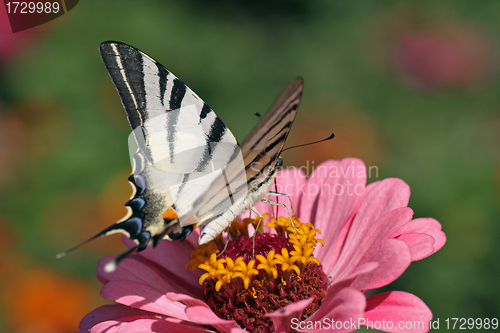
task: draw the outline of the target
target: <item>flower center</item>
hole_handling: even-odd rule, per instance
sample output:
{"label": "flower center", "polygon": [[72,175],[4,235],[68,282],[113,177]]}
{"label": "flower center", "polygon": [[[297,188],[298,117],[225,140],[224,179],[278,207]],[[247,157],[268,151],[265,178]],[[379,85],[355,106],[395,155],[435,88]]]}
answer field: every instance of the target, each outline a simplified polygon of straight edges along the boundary
{"label": "flower center", "polygon": [[317,258],[312,255],[317,243],[325,244],[322,240],[316,238],[316,234],[321,232],[310,223],[302,223],[293,216],[293,227],[289,218],[272,218],[266,226],[274,228],[276,233],[265,233],[261,227],[253,237],[248,235],[248,224],[257,226],[259,218],[233,222],[228,229],[229,240],[225,251],[222,235],[211,242],[197,247],[191,255],[192,259],[186,267],[192,266],[194,271],[196,267],[206,271],[199,280],[203,287],[202,297],[213,311],[221,318],[234,320],[243,328],[251,332],[274,332],[272,320],[267,314],[296,301],[313,297],[313,301],[303,312],[301,320],[305,319],[318,309],[326,293],[327,279]]}

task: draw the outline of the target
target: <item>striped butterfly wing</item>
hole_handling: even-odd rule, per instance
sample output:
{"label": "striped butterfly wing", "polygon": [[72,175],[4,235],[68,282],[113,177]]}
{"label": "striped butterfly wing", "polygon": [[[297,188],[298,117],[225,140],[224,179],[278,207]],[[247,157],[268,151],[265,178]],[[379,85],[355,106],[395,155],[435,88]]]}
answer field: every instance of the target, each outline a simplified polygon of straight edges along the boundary
{"label": "striped butterfly wing", "polygon": [[100,45],[100,53],[106,68],[119,94],[132,128],[129,144],[131,150],[133,174],[128,178],[134,189],[133,197],[125,204],[129,209],[127,216],[76,247],[62,253],[58,257],[99,236],[121,231],[137,244],[105,266],[105,270],[114,271],[117,263],[134,250],[140,251],[164,238],[173,239],[185,238],[192,230],[195,223],[202,226],[199,244],[206,243],[222,232],[232,220],[245,210],[250,208],[267,194],[276,174],[276,166],[285,141],[296,114],[302,91],[302,78],[294,79],[240,147],[231,132],[209,107],[180,80],[155,60],[135,48],[119,42],[105,42]]}
{"label": "striped butterfly wing", "polygon": [[186,237],[186,231],[178,226],[178,220],[189,214],[198,198],[209,189],[210,185],[221,173],[222,168],[235,159],[239,151],[238,143],[230,131],[205,102],[202,100],[180,80],[159,63],[139,50],[123,43],[113,42],[105,42],[100,45],[100,53],[106,68],[119,94],[133,131],[128,146],[135,146],[131,152],[133,168],[133,174],[129,179],[136,190],[131,199],[126,205],[131,208],[130,214],[123,220],[110,227],[104,234],[118,231],[126,233],[139,244],[139,251],[148,245],[151,238],[156,242],[166,235],[171,234],[176,237]]}
{"label": "striped butterfly wing", "polygon": [[261,182],[266,181],[270,174],[275,173],[276,164],[289,133],[297,112],[303,89],[303,78],[296,78],[290,83],[278,98],[263,118],[246,138],[241,146],[243,154],[246,172],[247,182],[250,188],[258,187]]}
{"label": "striped butterfly wing", "polygon": [[[202,228],[199,244],[204,244],[219,235],[227,226],[230,222],[245,210],[252,207],[266,196],[277,172],[277,162],[296,115],[303,88],[303,78],[295,78],[287,87],[269,110],[247,137],[241,146],[243,157],[243,167],[239,160],[231,161],[224,170],[223,175],[214,180],[205,194],[197,199],[190,215],[185,220],[201,222]],[[214,207],[230,207],[229,210],[214,209]]]}

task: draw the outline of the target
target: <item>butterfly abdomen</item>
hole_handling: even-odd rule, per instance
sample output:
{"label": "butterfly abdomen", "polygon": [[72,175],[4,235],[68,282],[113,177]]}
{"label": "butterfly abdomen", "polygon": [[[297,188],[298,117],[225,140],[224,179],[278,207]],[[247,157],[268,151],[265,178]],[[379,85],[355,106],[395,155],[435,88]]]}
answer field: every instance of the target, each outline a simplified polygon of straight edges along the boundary
{"label": "butterfly abdomen", "polygon": [[222,233],[233,220],[246,210],[251,208],[266,196],[275,178],[277,170],[273,164],[272,167],[263,169],[261,172],[254,176],[248,184],[248,193],[242,200],[235,202],[234,205],[223,214],[203,223],[203,224],[200,234],[199,244],[201,245],[207,243]]}

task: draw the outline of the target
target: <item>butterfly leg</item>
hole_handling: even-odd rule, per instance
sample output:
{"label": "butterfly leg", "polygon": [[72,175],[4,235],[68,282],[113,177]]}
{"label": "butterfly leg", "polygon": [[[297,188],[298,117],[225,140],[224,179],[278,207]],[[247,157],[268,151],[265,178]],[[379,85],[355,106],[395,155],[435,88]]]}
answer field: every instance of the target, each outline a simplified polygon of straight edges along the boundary
{"label": "butterfly leg", "polygon": [[[260,200],[265,203],[266,203],[284,208],[286,210],[287,214],[290,219],[292,227],[297,231],[297,233],[301,235],[302,234],[297,228],[293,222],[293,220],[286,205],[284,204],[279,203],[264,199]],[[285,195],[287,194],[282,194]]]}
{"label": "butterfly leg", "polygon": [[259,217],[259,221],[256,228],[255,229],[253,236],[253,242],[252,253],[254,259],[255,257],[255,243],[256,235],[259,229],[263,219],[263,216],[253,207],[250,209]]}
{"label": "butterfly leg", "polygon": [[269,191],[268,194],[268,196],[286,196],[289,200],[290,205],[293,213],[296,217],[297,215],[294,208],[291,198],[288,194],[284,193],[275,192],[273,191]]}
{"label": "butterfly leg", "polygon": [[227,228],[226,229],[227,236],[226,237],[226,241],[223,249],[219,254],[218,253],[216,257],[219,258],[225,251],[228,245],[229,241],[229,233],[227,233],[227,232]]}

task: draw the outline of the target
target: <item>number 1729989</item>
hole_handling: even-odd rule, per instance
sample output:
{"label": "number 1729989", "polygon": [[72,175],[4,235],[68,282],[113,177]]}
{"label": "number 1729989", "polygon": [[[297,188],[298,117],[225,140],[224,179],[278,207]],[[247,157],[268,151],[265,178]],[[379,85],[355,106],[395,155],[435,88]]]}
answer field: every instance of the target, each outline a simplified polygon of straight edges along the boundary
{"label": "number 1729989", "polygon": [[58,13],[60,10],[60,6],[59,2],[48,2],[38,1],[36,2],[6,2],[5,4],[8,14],[28,14],[39,13],[37,14],[46,13],[46,14],[53,13]]}
{"label": "number 1729989", "polygon": [[497,329],[499,325],[498,318],[447,318],[445,320],[447,329]]}

